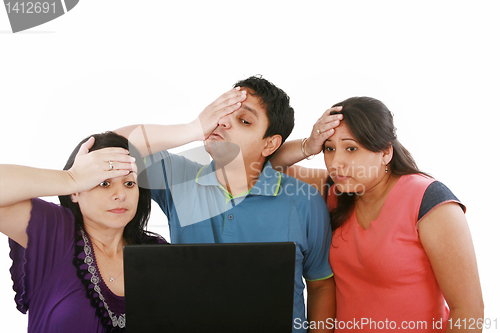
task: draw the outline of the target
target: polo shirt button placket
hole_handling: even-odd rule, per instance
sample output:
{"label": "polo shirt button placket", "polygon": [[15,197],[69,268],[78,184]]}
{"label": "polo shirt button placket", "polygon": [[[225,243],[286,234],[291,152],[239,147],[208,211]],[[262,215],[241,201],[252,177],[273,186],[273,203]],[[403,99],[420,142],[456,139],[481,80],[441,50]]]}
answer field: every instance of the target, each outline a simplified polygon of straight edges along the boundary
{"label": "polo shirt button placket", "polygon": [[229,216],[228,214],[228,219],[231,220],[235,217],[231,214]]}

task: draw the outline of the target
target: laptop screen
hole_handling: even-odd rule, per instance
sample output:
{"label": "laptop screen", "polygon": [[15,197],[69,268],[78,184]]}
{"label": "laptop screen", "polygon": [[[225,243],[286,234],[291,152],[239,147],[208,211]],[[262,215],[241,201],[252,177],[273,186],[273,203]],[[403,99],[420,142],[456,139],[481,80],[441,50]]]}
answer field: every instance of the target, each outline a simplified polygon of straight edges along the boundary
{"label": "laptop screen", "polygon": [[258,331],[291,332],[293,321],[294,276],[295,266],[295,244],[291,242],[278,243],[195,244],[169,245],[130,245],[124,247],[124,262],[127,332],[254,332]]}

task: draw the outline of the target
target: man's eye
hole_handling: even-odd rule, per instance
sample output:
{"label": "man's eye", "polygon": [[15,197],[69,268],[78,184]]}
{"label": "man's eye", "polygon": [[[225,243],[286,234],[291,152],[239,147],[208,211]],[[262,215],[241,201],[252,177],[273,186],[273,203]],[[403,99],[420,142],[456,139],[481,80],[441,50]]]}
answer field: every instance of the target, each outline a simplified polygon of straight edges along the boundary
{"label": "man's eye", "polygon": [[331,152],[335,151],[335,148],[331,147],[325,147],[325,151]]}
{"label": "man's eye", "polygon": [[250,123],[244,119],[240,118],[240,121],[246,125],[250,125]]}
{"label": "man's eye", "polygon": [[105,188],[110,186],[110,182],[108,181],[104,181],[100,183],[99,186],[103,187]]}
{"label": "man's eye", "polygon": [[129,182],[125,182],[125,186],[129,188],[131,188],[135,186],[136,184],[136,183],[132,181],[127,181]]}

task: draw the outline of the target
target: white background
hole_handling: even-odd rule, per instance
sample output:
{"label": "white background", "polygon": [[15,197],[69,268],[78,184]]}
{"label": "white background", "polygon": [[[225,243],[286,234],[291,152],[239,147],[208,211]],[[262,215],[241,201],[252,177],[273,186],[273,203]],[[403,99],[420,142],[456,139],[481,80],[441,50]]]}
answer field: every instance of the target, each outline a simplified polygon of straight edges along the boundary
{"label": "white background", "polygon": [[[475,245],[486,308],[485,317],[500,320],[500,294],[498,284],[499,245],[498,188],[498,122],[500,84],[499,45],[500,35],[499,5],[497,1],[348,1],[119,1],[115,0],[99,1],[82,0],[72,11],[56,20],[24,32],[12,34],[5,9],[0,8],[0,162],[61,169],[74,146],[87,135],[136,123],[180,123],[192,120],[202,109],[239,80],[255,74],[261,74],[287,92],[296,111],[296,125],[290,139],[305,137],[321,113],[333,104],[351,96],[370,96],[380,99],[394,112],[400,140],[413,154],[420,168],[446,184],[467,206],[467,216]],[[27,318],[16,310],[9,271],[11,263],[6,237],[0,234],[0,320],[9,332],[26,332]],[[167,220],[155,204],[151,223],[152,229],[168,237]],[[323,167],[322,157],[317,157],[304,165]]]}

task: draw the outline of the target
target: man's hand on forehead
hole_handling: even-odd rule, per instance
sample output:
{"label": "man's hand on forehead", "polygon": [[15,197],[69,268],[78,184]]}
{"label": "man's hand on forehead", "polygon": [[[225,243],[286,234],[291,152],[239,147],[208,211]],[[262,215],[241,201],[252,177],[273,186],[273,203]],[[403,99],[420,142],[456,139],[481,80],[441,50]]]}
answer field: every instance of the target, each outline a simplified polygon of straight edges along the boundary
{"label": "man's hand on forehead", "polygon": [[215,129],[218,125],[219,120],[226,115],[230,114],[239,109],[246,98],[247,92],[239,87],[235,87],[222,95],[204,109],[193,123],[199,127],[203,137],[197,138],[201,141],[206,139]]}

